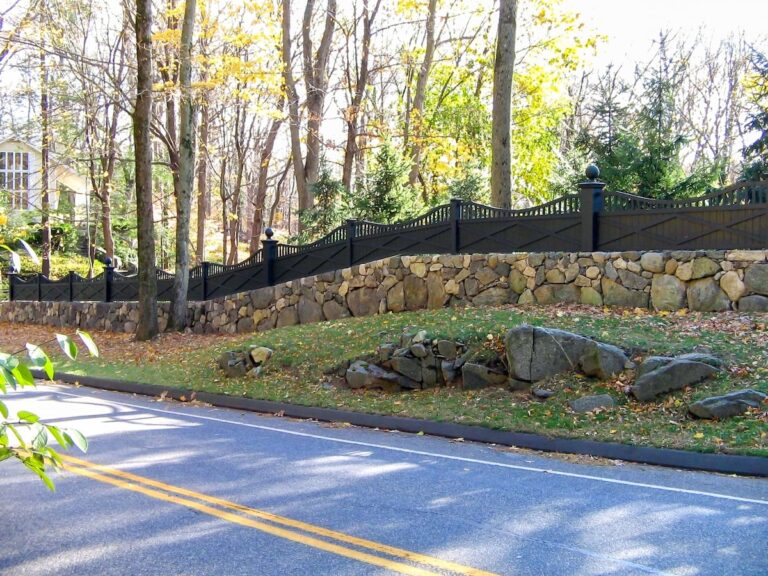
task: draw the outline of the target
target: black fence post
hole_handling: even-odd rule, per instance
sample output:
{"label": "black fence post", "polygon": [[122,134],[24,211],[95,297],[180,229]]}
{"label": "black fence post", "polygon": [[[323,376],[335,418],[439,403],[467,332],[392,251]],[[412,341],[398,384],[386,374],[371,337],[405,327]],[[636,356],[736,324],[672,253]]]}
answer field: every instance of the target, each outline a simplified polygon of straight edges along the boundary
{"label": "black fence post", "polygon": [[13,301],[15,297],[14,291],[14,287],[16,279],[17,273],[14,267],[11,267],[7,273],[8,279],[8,284],[9,286],[8,291],[9,297],[9,301]]}
{"label": "black fence post", "polygon": [[104,271],[105,283],[105,302],[111,302],[112,298],[114,274],[114,269],[111,258],[106,258],[105,261],[106,266]]}
{"label": "black fence post", "polygon": [[348,262],[348,266],[351,267],[354,265],[354,241],[356,230],[356,226],[357,222],[353,219],[346,219],[347,233],[347,242]]}
{"label": "black fence post", "polygon": [[581,251],[591,252],[597,249],[599,245],[599,215],[602,211],[603,205],[603,191],[606,184],[598,179],[600,170],[594,165],[589,165],[584,173],[588,180],[578,184],[580,191],[581,233]]}
{"label": "black fence post", "polygon": [[209,266],[209,262],[203,261],[201,264],[202,289],[202,300],[204,301],[208,299],[208,284]]}
{"label": "black fence post", "polygon": [[37,277],[37,301],[42,301],[42,274],[38,272]]}
{"label": "black fence post", "polygon": [[461,209],[462,201],[458,198],[452,198],[450,202],[451,239],[451,250],[453,254],[458,254],[460,250],[459,222],[461,219]]}
{"label": "black fence post", "polygon": [[274,266],[277,256],[277,247],[278,241],[272,239],[274,233],[271,228],[266,228],[265,233],[268,239],[262,240],[263,252],[263,257],[265,276],[267,286],[274,286]]}
{"label": "black fence post", "polygon": [[74,301],[74,271],[68,271],[68,299],[70,302]]}

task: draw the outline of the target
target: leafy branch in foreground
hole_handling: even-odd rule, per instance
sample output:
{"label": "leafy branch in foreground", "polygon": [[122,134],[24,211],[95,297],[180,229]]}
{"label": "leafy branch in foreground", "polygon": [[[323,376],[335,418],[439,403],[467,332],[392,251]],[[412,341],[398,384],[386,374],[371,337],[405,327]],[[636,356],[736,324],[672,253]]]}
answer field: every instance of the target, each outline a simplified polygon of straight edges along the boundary
{"label": "leafy branch in foreground", "polygon": [[[57,469],[61,467],[61,460],[57,452],[50,444],[52,439],[64,450],[75,446],[84,452],[88,450],[88,442],[84,435],[77,430],[62,428],[41,422],[37,415],[27,410],[19,410],[14,416],[10,413],[6,404],[0,400],[0,462],[12,458],[16,458],[31,471],[38,475],[49,489],[54,490],[54,484],[46,472],[50,468]],[[23,362],[16,357],[16,353],[10,354],[0,352],[0,393],[7,394],[9,386],[12,390],[35,386],[34,376],[30,368],[41,369],[51,381],[54,377],[53,363],[40,345],[26,344],[28,363]],[[69,336],[56,334],[56,340],[66,356],[73,360],[77,358],[78,350],[77,344]],[[89,334],[78,330],[77,334],[91,355],[98,356],[98,348]]]}

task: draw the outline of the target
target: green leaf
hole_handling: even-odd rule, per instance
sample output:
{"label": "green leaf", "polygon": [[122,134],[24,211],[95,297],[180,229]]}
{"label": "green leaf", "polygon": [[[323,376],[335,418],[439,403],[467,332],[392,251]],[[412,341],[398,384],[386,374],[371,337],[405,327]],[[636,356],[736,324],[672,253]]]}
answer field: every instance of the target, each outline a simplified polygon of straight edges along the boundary
{"label": "green leaf", "polygon": [[28,351],[28,355],[31,361],[33,366],[43,369],[50,380],[53,380],[54,373],[53,365],[46,353],[38,346],[28,343],[26,347]]}
{"label": "green leaf", "polygon": [[76,360],[78,352],[77,347],[73,340],[68,336],[60,334],[56,334],[56,338],[62,350],[68,358],[72,360]]}
{"label": "green leaf", "polygon": [[35,434],[31,443],[32,446],[35,451],[40,451],[47,446],[48,442],[48,434],[46,428],[41,423],[36,423],[31,426]]}
{"label": "green leaf", "polygon": [[13,452],[12,450],[8,448],[0,447],[0,461],[6,460],[12,456],[13,456]]}
{"label": "green leaf", "polygon": [[2,388],[5,393],[6,389],[5,383],[10,384],[13,389],[17,389],[17,384],[16,380],[14,376],[10,370],[4,366],[0,365],[0,379],[3,383]]}
{"label": "green leaf", "polygon": [[31,423],[35,423],[39,420],[39,416],[35,414],[28,411],[22,410],[17,413],[17,417],[21,420]]}
{"label": "green leaf", "polygon": [[16,272],[19,272],[21,269],[21,261],[19,255],[12,249],[8,246],[4,244],[0,244],[0,248],[7,250],[9,253],[11,261]]}
{"label": "green leaf", "polygon": [[99,351],[97,346],[92,338],[89,333],[85,332],[86,331],[77,330],[76,334],[79,336],[83,343],[86,347],[91,355],[95,357],[99,357]]}
{"label": "green leaf", "polygon": [[4,419],[7,419],[9,414],[7,407],[1,400],[0,402],[0,416],[1,414]]}
{"label": "green leaf", "polygon": [[25,364],[19,363],[19,364],[12,372],[12,373],[17,381],[21,386],[34,386],[35,384],[34,378],[29,368]]}
{"label": "green leaf", "polygon": [[26,241],[22,239],[18,239],[18,243],[22,246],[29,256],[35,265],[40,265],[40,261],[35,251]]}
{"label": "green leaf", "polygon": [[57,427],[52,425],[45,425],[48,431],[54,438],[59,445],[64,449],[71,447],[72,443],[68,441],[68,437]]}
{"label": "green leaf", "polygon": [[62,430],[66,438],[70,441],[70,445],[74,445],[78,447],[83,453],[87,452],[88,448],[88,442],[85,436],[80,432],[71,428],[66,430]]}

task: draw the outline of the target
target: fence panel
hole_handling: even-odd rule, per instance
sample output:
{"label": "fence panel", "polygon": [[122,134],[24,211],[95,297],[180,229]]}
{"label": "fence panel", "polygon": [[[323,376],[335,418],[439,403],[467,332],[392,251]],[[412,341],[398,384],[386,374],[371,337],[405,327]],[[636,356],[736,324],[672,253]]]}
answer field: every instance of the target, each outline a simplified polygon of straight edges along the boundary
{"label": "fence panel", "polygon": [[40,279],[40,300],[47,301],[69,301],[69,283],[67,279],[64,280],[52,281],[43,276]]}
{"label": "fence panel", "polygon": [[104,301],[106,296],[106,290],[104,273],[91,279],[83,278],[77,275],[74,275],[72,286],[73,290],[73,301]]}
{"label": "fence panel", "polygon": [[349,266],[348,243],[346,241],[309,247],[298,250],[290,250],[296,247],[281,245],[277,246],[278,256],[275,261],[273,270],[274,278],[274,283],[278,283],[340,269]]}
{"label": "fence panel", "polygon": [[207,281],[208,291],[207,298],[210,299],[229,295],[262,287],[266,285],[264,273],[264,263],[258,262],[251,265],[214,274],[209,275]]}

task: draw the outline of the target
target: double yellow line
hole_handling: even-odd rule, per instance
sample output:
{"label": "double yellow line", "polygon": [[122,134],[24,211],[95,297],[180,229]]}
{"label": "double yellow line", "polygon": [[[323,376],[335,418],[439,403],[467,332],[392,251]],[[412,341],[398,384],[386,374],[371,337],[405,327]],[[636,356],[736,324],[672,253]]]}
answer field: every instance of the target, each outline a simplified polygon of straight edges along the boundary
{"label": "double yellow line", "polygon": [[445,560],[367,540],[242,505],[229,501],[94,463],[67,455],[60,455],[68,471],[95,480],[189,508],[243,526],[256,529],[275,536],[399,573],[417,576],[424,576],[437,574],[426,569],[392,559],[406,560],[414,564],[435,568],[469,576],[496,576],[491,573]]}

